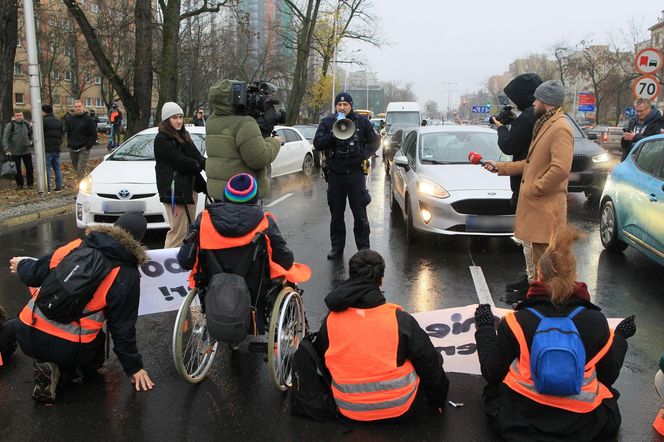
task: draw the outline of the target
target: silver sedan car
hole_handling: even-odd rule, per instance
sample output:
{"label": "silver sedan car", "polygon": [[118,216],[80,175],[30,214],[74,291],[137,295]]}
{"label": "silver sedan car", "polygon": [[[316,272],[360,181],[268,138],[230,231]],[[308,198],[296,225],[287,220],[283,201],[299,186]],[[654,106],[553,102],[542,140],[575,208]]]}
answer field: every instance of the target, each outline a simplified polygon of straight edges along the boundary
{"label": "silver sedan car", "polygon": [[510,202],[511,194],[509,177],[490,173],[478,165],[471,164],[468,159],[469,152],[477,152],[485,159],[500,161],[510,161],[511,157],[502,153],[497,146],[497,133],[493,129],[475,126],[446,125],[415,128],[407,134],[402,146],[395,156],[394,165],[390,171],[390,205],[392,211],[402,214],[406,221],[406,230],[409,241],[416,241],[426,232],[447,235],[511,236],[513,232],[514,210]]}

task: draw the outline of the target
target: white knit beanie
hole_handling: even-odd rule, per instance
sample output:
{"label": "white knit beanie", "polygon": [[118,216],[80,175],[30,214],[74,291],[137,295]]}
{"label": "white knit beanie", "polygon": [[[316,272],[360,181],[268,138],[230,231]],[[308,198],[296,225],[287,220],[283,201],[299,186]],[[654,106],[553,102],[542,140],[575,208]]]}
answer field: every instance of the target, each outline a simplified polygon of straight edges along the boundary
{"label": "white knit beanie", "polygon": [[182,109],[177,103],[173,102],[166,102],[163,106],[161,111],[162,121],[168,120],[171,117],[177,115],[185,115]]}

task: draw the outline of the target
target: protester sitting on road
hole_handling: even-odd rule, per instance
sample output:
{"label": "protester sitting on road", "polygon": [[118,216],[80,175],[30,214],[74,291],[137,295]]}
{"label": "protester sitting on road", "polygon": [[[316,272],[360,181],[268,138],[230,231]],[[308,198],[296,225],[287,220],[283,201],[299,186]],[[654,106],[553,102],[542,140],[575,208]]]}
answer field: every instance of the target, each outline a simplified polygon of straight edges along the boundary
{"label": "protester sitting on road", "polygon": [[[660,398],[664,400],[664,355],[661,356],[659,363],[659,370],[656,374],[655,379],[655,389]],[[659,410],[653,423],[653,427],[660,435],[664,436],[664,405],[662,405]]]}
{"label": "protester sitting on road", "polygon": [[[12,321],[20,348],[26,355],[35,358],[33,399],[42,402],[53,402],[56,397],[56,390],[62,374],[63,381],[79,380],[94,372],[103,364],[106,335],[102,329],[105,321],[113,338],[114,349],[124,370],[137,390],[149,390],[155,386],[143,366],[142,358],[137,348],[135,326],[138,312],[140,288],[140,275],[137,266],[146,260],[146,254],[140,243],[145,233],[147,225],[144,215],[137,212],[129,212],[122,215],[113,226],[97,226],[89,229],[84,240],[77,239],[38,259],[14,256],[10,261],[10,271],[17,274],[24,283],[33,289],[33,296],[16,319]],[[57,265],[70,262],[67,257],[86,253],[90,256],[99,256],[100,251],[107,265],[99,268],[110,270],[97,286],[92,297],[72,322],[62,322],[47,318],[39,297],[40,291],[49,292],[45,287],[56,287],[61,281],[57,279]],[[73,299],[65,294],[61,299]],[[81,275],[91,278],[95,275]]]}
{"label": "protester sitting on road", "polygon": [[358,421],[379,421],[404,422],[413,419],[421,410],[425,401],[441,411],[446,404],[449,382],[442,367],[442,356],[435,349],[430,339],[413,317],[396,304],[387,303],[381,289],[385,268],[385,262],[380,254],[367,248],[358,252],[349,259],[349,278],[326,296],[325,301],[330,311],[320,328],[319,350],[332,377],[332,392],[340,413],[347,418]]}
{"label": "protester sitting on road", "polygon": [[156,180],[160,200],[165,206],[170,228],[166,235],[164,248],[180,247],[195,214],[199,192],[206,192],[205,182],[200,173],[205,167],[205,159],[198,150],[184,126],[184,113],[180,106],[173,102],[166,102],[162,108],[162,121],[159,126],[159,132],[154,140],[154,148]]}
{"label": "protester sitting on road", "polygon": [[7,320],[6,310],[0,305],[0,366],[4,365],[12,355],[16,349],[16,339],[14,327]]}
{"label": "protester sitting on road", "polygon": [[494,317],[488,304],[479,305],[475,313],[476,331],[475,336],[482,374],[489,384],[484,389],[485,411],[494,429],[506,440],[572,440],[576,441],[605,440],[617,433],[622,422],[617,402],[619,394],[612,386],[617,379],[628,348],[627,339],[637,332],[633,316],[626,318],[612,331],[600,309],[592,303],[585,283],[576,282],[576,260],[570,247],[581,234],[570,226],[562,225],[556,231],[546,251],[539,261],[539,279],[530,286],[526,300],[518,304],[515,312],[510,312],[500,322],[496,331]]}
{"label": "protester sitting on road", "polygon": [[21,166],[23,162],[27,183],[27,187],[32,190],[34,182],[34,172],[32,158],[32,129],[29,123],[24,118],[23,112],[19,111],[15,111],[13,120],[5,126],[3,134],[3,144],[8,158],[14,161],[16,168],[16,190],[23,190],[24,182]]}

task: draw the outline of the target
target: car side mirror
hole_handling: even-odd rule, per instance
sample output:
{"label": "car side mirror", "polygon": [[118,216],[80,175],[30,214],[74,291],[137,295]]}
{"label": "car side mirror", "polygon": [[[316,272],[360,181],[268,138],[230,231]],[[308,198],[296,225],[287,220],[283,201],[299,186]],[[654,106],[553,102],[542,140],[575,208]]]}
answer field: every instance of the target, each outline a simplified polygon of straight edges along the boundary
{"label": "car side mirror", "polygon": [[403,156],[396,156],[394,159],[394,164],[399,167],[401,167],[405,170],[408,171],[410,168],[407,157]]}
{"label": "car side mirror", "polygon": [[589,140],[597,140],[598,138],[597,134],[595,133],[590,133],[586,135]]}

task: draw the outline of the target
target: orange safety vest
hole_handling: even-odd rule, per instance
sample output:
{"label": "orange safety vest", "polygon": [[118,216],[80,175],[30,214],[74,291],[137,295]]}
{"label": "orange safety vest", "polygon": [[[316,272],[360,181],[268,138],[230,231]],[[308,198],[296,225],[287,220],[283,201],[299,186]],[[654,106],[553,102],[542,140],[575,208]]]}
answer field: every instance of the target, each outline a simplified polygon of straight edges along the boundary
{"label": "orange safety vest", "polygon": [[567,396],[558,396],[543,394],[537,392],[530,370],[530,352],[523,331],[513,311],[504,316],[519,344],[520,350],[520,356],[512,362],[508,373],[503,381],[508,386],[516,392],[532,400],[541,404],[578,413],[587,413],[593,411],[601,404],[602,400],[614,397],[609,389],[598,381],[595,368],[596,364],[606,355],[612,344],[614,335],[612,329],[606,345],[585,365],[583,385],[579,394]]}
{"label": "orange safety vest", "polygon": [[[89,343],[93,341],[103,326],[105,319],[103,310],[106,306],[106,296],[121,267],[117,266],[103,279],[92,298],[83,309],[83,314],[90,314],[77,321],[66,324],[51,320],[45,317],[35,302],[39,289],[31,288],[32,296],[30,300],[19,315],[19,319],[25,324],[53,336],[77,343]],[[56,267],[64,257],[81,244],[81,240],[77,239],[57,249],[53,254],[49,265],[50,269]]]}
{"label": "orange safety vest", "polygon": [[653,427],[660,435],[664,436],[664,406],[662,406],[662,407],[658,412],[656,417],[653,423]]}
{"label": "orange safety vest", "polygon": [[360,421],[372,421],[398,417],[408,411],[416,395],[419,383],[419,378],[411,362],[407,360],[402,366],[397,367],[397,355],[399,340],[399,335],[396,311],[403,309],[395,304],[386,304],[370,309],[349,308],[341,312],[331,312],[327,319],[329,346],[325,354],[325,361],[332,377],[332,390],[335,401],[341,413],[348,418]]}
{"label": "orange safety vest", "polygon": [[120,113],[120,112],[116,110],[117,111],[112,111],[109,115],[109,120],[111,123],[115,123],[115,120],[119,117]]}
{"label": "orange safety vest", "polygon": [[[226,237],[219,234],[214,227],[207,209],[201,213],[199,244],[200,250],[218,250],[239,247],[247,245],[251,243],[257,233],[261,233],[266,231],[269,223],[268,217],[275,218],[270,212],[266,212],[258,225],[255,229],[241,237]],[[294,263],[288,271],[272,260],[272,251],[269,237],[265,235],[269,259],[270,275],[272,279],[280,277],[284,277],[289,281],[294,283],[305,282],[311,278],[311,269],[304,264],[298,263]],[[189,285],[191,289],[195,286],[195,276],[199,270],[198,255],[195,264],[189,276]]]}

